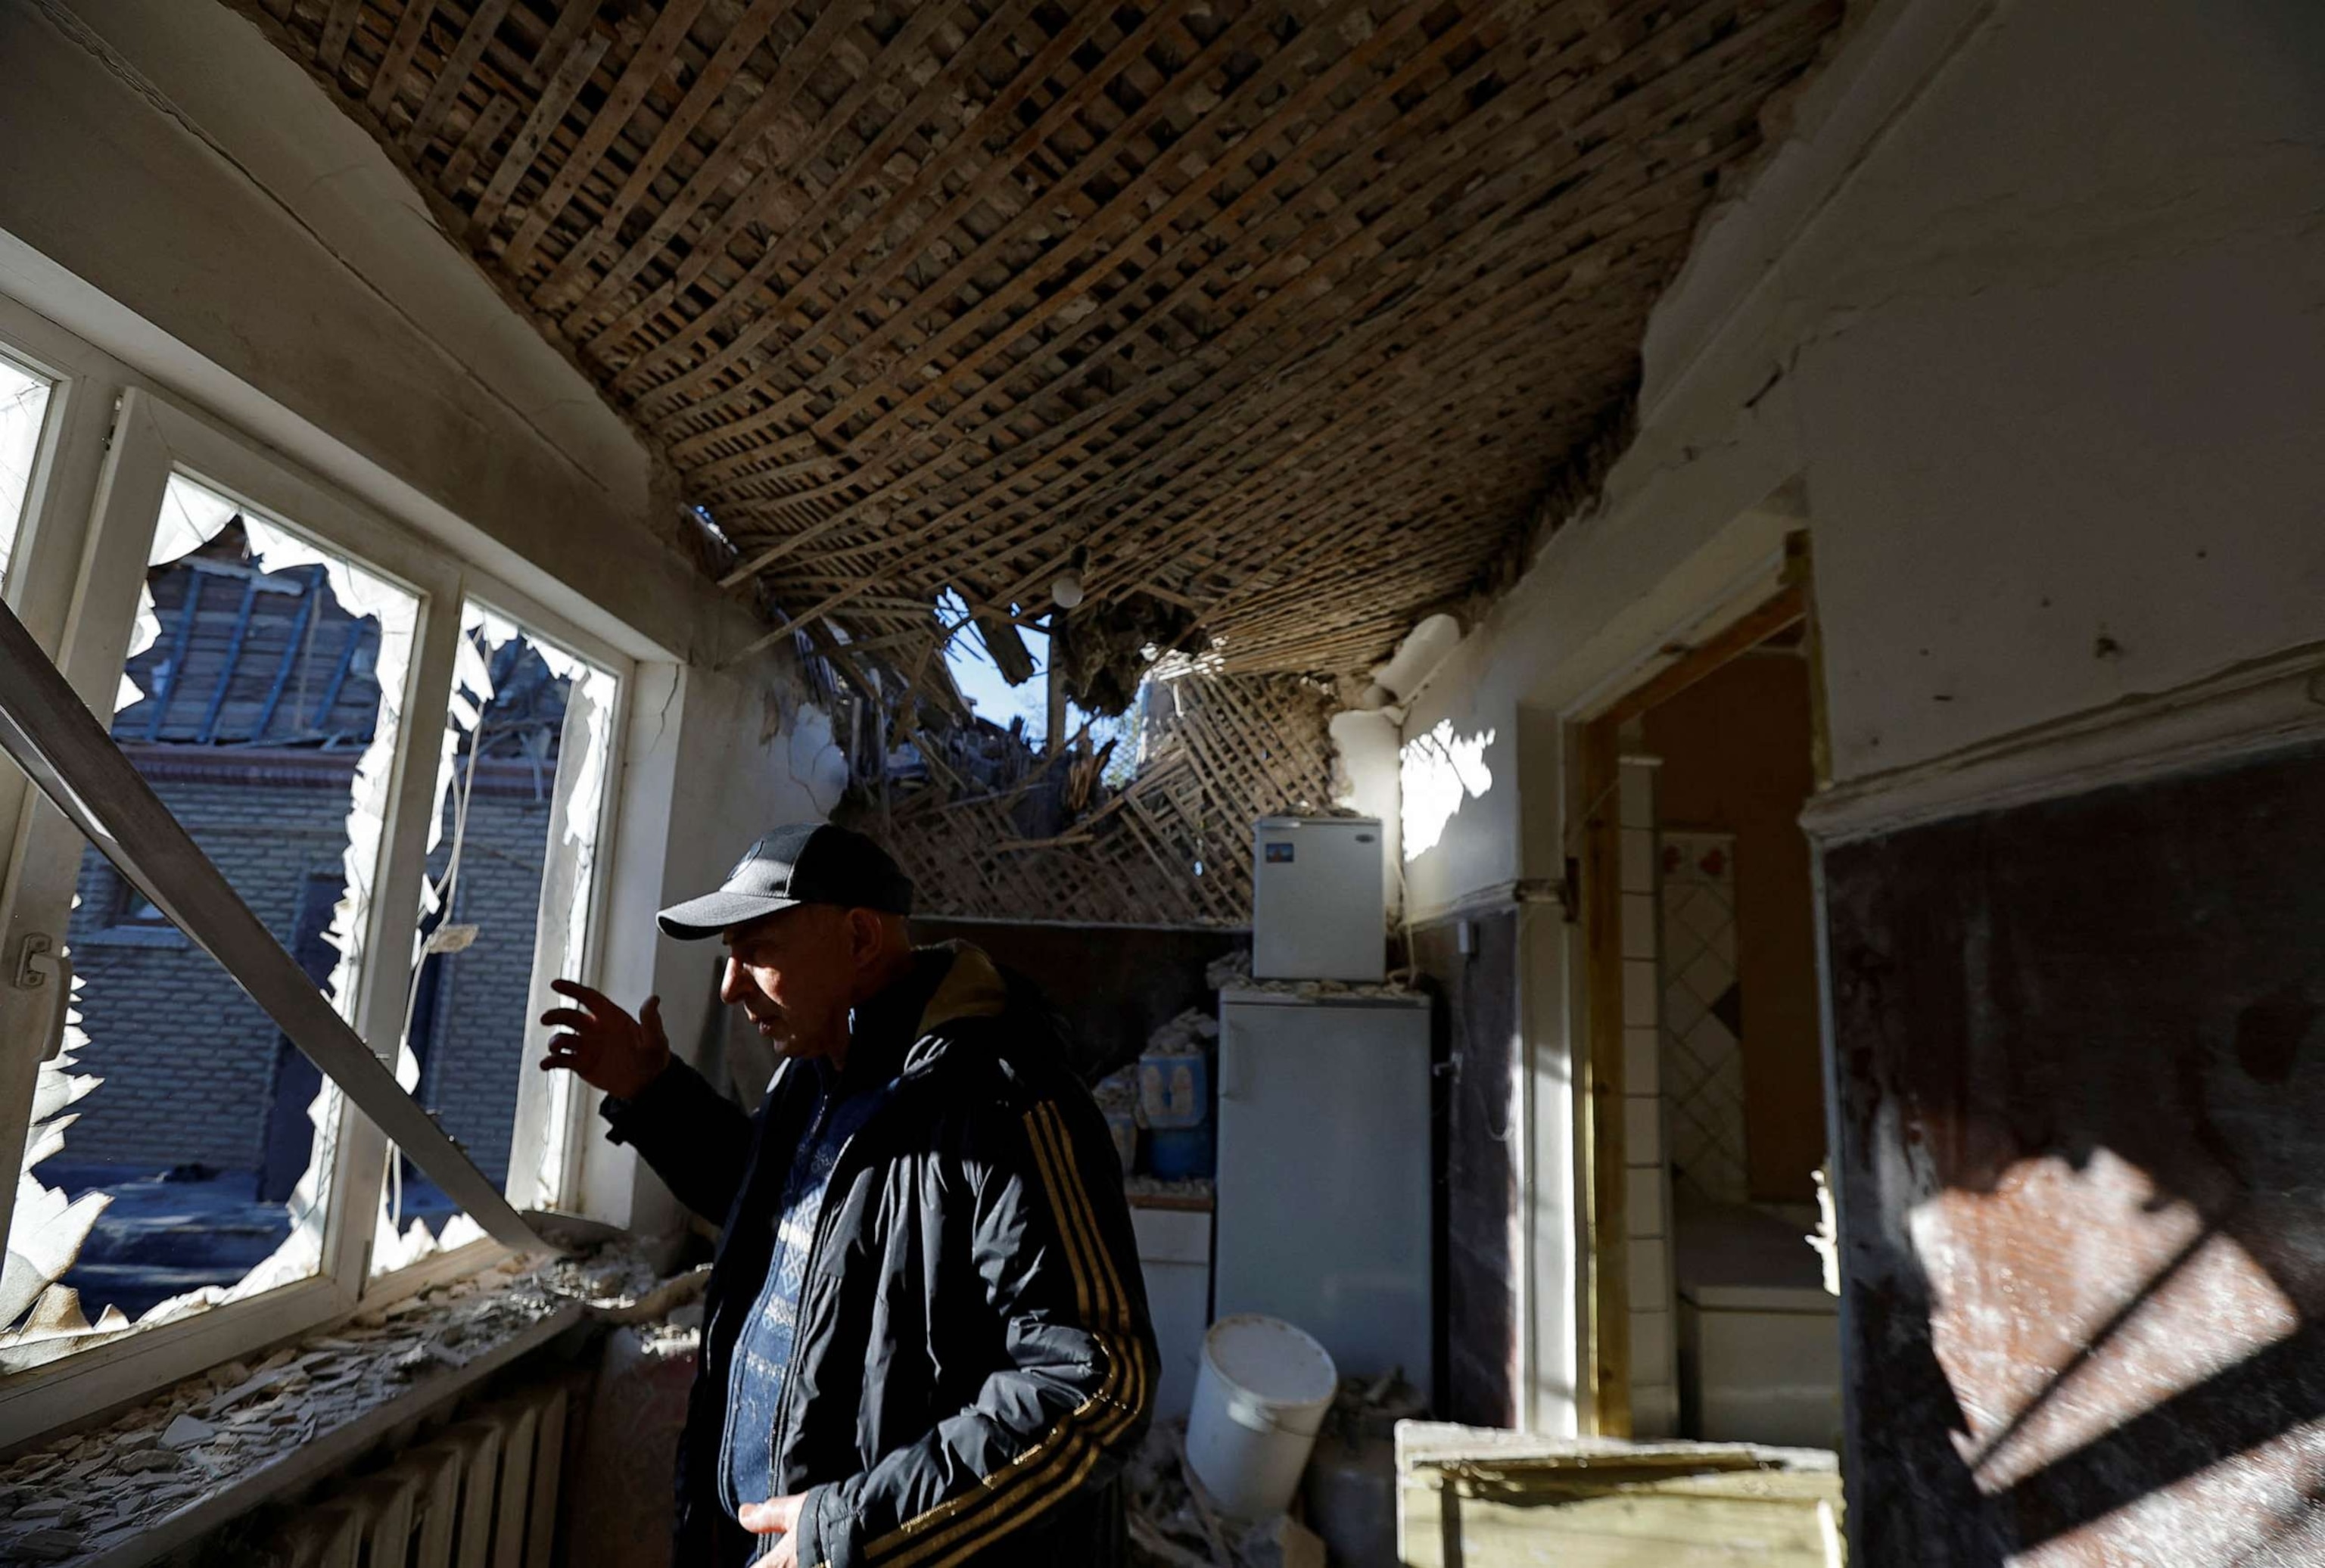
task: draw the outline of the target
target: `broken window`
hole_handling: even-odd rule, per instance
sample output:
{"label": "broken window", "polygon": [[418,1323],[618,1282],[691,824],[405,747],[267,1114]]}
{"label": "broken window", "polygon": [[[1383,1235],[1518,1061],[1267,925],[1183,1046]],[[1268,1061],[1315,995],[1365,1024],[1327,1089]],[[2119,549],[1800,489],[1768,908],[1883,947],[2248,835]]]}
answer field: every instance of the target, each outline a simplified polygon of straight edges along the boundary
{"label": "broken window", "polygon": [[[0,1040],[24,1047],[0,1053],[0,1164],[20,1172],[14,1200],[0,1207],[0,1427],[30,1432],[317,1326],[357,1305],[380,1231],[372,1220],[403,1150],[501,1245],[536,1245],[522,1218],[398,1087],[393,1072],[424,903],[431,806],[443,807],[435,737],[455,702],[455,667],[490,650],[496,633],[467,603],[470,586],[503,591],[444,552],[221,429],[135,387],[120,387],[93,352],[62,382],[23,488],[30,506],[0,630],[0,859],[14,868],[0,895]],[[628,664],[608,654],[582,664],[543,638],[542,662],[578,690],[558,738],[581,768],[542,756],[551,803],[537,863],[570,868],[538,895],[556,913],[553,964],[585,934],[611,754],[612,696]],[[527,1192],[554,1198],[546,1105],[528,1135],[523,1088],[504,1166],[528,1174]],[[45,481],[38,465],[65,448],[107,452],[93,494]]]}
{"label": "broken window", "polygon": [[[45,1099],[59,1103],[41,1122],[44,1158],[27,1169],[14,1233],[34,1210],[51,1216],[55,1274],[39,1315],[53,1339],[162,1322],[311,1276],[320,1269],[339,1101],[316,1069],[241,986],[94,848],[85,850],[68,938],[76,1008]],[[182,473],[166,479],[110,733],[181,824],[341,1015],[351,1018],[383,821],[384,783],[393,764],[419,602],[415,595]]]}
{"label": "broken window", "polygon": [[[566,1200],[580,1113],[571,1075],[539,1071],[547,1035],[535,1021],[555,1000],[547,985],[554,977],[586,975],[607,809],[618,684],[615,674],[475,599],[465,603],[446,723],[428,877],[399,1078],[518,1207],[557,1208]],[[431,1185],[400,1164],[385,1193],[372,1270],[384,1274],[477,1233]]]}

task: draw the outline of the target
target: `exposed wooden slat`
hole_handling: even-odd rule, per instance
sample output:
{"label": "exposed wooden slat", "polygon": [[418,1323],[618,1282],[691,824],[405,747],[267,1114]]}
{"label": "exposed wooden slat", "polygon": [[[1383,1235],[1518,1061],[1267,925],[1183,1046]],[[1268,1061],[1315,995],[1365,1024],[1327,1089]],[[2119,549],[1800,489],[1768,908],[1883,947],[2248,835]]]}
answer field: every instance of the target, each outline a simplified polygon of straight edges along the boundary
{"label": "exposed wooden slat", "polygon": [[398,13],[387,49],[364,99],[372,115],[383,120],[403,88],[414,56],[434,10],[434,0],[407,0]]}
{"label": "exposed wooden slat", "polygon": [[597,17],[601,0],[562,0],[556,18],[533,58],[532,70],[526,85],[540,88],[573,44]]}
{"label": "exposed wooden slat", "polygon": [[516,104],[505,97],[496,97],[477,115],[446,162],[438,188],[456,199],[465,189],[477,167],[516,115]]}
{"label": "exposed wooden slat", "polygon": [[645,199],[653,184],[706,114],[717,104],[752,52],[758,48],[779,20],[793,8],[794,0],[753,0],[690,86],[686,95],[592,228],[574,243],[535,296],[538,302],[554,310],[617,235],[625,219]]}
{"label": "exposed wooden slat", "polygon": [[606,272],[583,312],[628,283],[699,214],[705,203],[754,155],[781,116],[792,107],[792,96],[842,33],[860,17],[863,7],[837,0],[821,13],[801,41],[782,54],[777,71],[707,160],[665,205],[647,230]]}
{"label": "exposed wooden slat", "polygon": [[316,50],[316,62],[325,71],[336,76],[341,69],[363,0],[331,0]]}
{"label": "exposed wooden slat", "polygon": [[531,170],[542,149],[610,47],[612,40],[601,34],[577,39],[570,47],[476,205],[471,217],[471,239],[479,244],[489,235],[525,174]]}
{"label": "exposed wooden slat", "polygon": [[441,126],[467,84],[507,10],[511,0],[480,0],[403,139],[404,151],[417,161]]}
{"label": "exposed wooden slat", "polygon": [[653,23],[570,155],[566,158],[500,259],[501,264],[512,275],[523,276],[542,237],[628,122],[652,86],[668,66],[706,0],[665,0]]}
{"label": "exposed wooden slat", "polygon": [[[1763,114],[1811,65],[1841,18],[1843,0],[1165,0],[1137,7],[1031,1],[638,0],[602,20],[600,1],[317,0],[291,11],[280,36],[336,76],[464,213],[481,263],[569,343],[736,547],[727,585],[808,612],[764,641],[805,634],[889,732],[923,747],[940,789],[970,766],[915,717],[951,704],[932,604],[957,587],[976,616],[1039,617],[1061,562],[1084,561],[1090,626],[1158,603],[1195,617],[1175,651],[1202,657],[1165,776],[1106,814],[1088,840],[988,854],[992,840],[1027,837],[994,818],[922,844],[916,863],[965,903],[1048,898],[1092,918],[1134,896],[1184,920],[1235,920],[1245,907],[1235,818],[1306,789],[1271,760],[1312,726],[1311,698],[1262,675],[1360,670],[1386,654],[1417,615],[1489,589],[1534,529],[1556,525],[1618,450],[1646,316],[1718,190],[1754,159]],[[923,821],[911,791],[887,802],[894,823]]]}

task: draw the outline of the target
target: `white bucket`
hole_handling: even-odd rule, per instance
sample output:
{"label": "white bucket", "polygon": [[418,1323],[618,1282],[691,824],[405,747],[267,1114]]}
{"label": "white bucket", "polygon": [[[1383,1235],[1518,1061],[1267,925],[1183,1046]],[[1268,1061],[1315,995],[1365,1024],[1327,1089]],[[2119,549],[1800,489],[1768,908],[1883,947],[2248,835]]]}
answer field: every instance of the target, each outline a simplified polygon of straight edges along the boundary
{"label": "white bucket", "polygon": [[1242,1314],[1221,1319],[1208,1332],[1192,1401],[1187,1440],[1189,1466],[1222,1512],[1245,1521],[1272,1517],[1286,1509],[1297,1488],[1318,1432],[1337,1390],[1338,1375],[1330,1357],[1313,1338],[1289,1323],[1260,1314]]}

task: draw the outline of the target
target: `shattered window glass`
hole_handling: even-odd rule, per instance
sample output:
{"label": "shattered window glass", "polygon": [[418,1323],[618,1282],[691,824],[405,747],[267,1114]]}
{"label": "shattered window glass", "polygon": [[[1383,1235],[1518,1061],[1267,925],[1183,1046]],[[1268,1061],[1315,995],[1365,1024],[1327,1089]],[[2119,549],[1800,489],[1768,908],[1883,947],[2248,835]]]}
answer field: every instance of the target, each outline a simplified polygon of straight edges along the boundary
{"label": "shattered window glass", "polygon": [[0,354],[0,580],[5,579],[32,478],[32,469],[51,393],[51,382]]}
{"label": "shattered window glass", "polygon": [[[0,1371],[40,1363],[90,1343],[311,1276],[320,1266],[338,1096],[223,969],[91,849],[84,857],[67,942],[75,973],[64,1050],[41,1069],[0,1297]],[[114,738],[194,840],[324,993],[347,1016],[366,956],[362,951],[418,603],[413,595],[181,475],[169,481],[111,729]]]}
{"label": "shattered window glass", "polygon": [[[611,755],[616,682],[613,675],[473,600],[467,604],[440,759],[435,821],[399,1079],[519,1209],[559,1204],[579,1117],[571,1075],[539,1070],[547,1033],[533,1021],[553,1002],[549,979],[584,972]],[[408,1163],[399,1159],[384,1195],[372,1271],[384,1274],[475,1238],[481,1231]]]}

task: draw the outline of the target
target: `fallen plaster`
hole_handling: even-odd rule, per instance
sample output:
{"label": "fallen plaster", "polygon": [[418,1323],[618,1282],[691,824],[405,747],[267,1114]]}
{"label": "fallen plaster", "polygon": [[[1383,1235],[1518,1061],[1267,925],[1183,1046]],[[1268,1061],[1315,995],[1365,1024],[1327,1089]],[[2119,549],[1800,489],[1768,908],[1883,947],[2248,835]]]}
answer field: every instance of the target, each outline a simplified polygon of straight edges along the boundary
{"label": "fallen plaster", "polygon": [[660,1280],[641,1248],[616,1243],[592,1257],[509,1262],[440,1287],[359,1313],[345,1322],[252,1362],[232,1361],[181,1383],[96,1429],[28,1449],[0,1466],[0,1563],[98,1563],[117,1548],[166,1528],[182,1541],[353,1461],[397,1422],[410,1419],[566,1329],[594,1318],[662,1339],[673,1332],[656,1321],[684,1310],[702,1291],[706,1268]]}
{"label": "fallen plaster", "polygon": [[1328,979],[1258,979],[1250,975],[1250,951],[1239,949],[1212,962],[1205,970],[1206,986],[1214,990],[1235,990],[1313,998],[1409,998],[1427,994],[1400,977],[1410,975],[1410,970],[1397,970],[1381,983]]}

